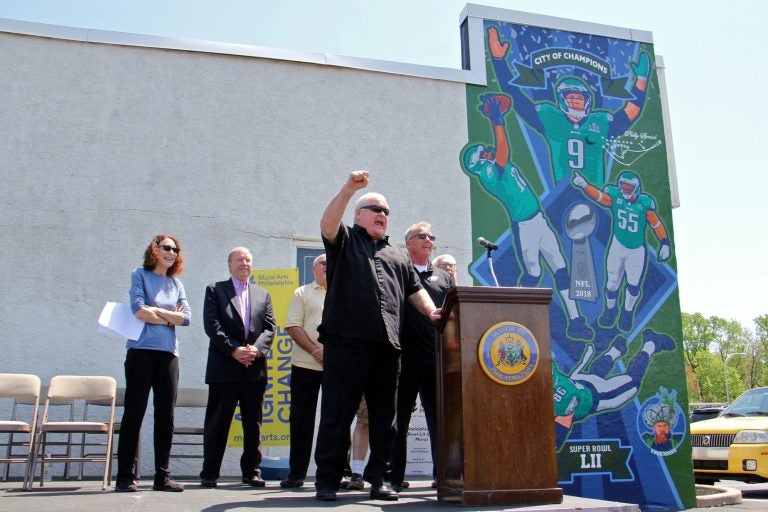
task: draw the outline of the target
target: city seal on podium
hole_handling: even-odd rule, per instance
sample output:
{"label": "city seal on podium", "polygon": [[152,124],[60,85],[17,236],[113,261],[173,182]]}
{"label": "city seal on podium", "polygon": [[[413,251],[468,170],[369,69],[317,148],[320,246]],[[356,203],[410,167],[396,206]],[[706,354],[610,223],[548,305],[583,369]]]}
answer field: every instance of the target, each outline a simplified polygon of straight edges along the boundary
{"label": "city seal on podium", "polygon": [[530,378],[536,370],[540,359],[540,351],[536,340],[531,331],[521,324],[509,321],[496,323],[486,331],[481,338],[478,347],[478,357],[481,368],[490,379],[502,385],[516,385],[524,382]]}

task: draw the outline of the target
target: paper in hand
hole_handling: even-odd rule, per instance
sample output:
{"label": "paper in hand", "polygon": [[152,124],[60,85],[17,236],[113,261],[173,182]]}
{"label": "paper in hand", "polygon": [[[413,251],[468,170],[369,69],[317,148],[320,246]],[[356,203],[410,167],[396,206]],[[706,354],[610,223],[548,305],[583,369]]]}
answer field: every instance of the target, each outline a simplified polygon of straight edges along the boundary
{"label": "paper in hand", "polygon": [[98,320],[97,332],[122,339],[138,340],[144,327],[145,323],[135,317],[129,305],[121,303],[107,302],[102,310]]}

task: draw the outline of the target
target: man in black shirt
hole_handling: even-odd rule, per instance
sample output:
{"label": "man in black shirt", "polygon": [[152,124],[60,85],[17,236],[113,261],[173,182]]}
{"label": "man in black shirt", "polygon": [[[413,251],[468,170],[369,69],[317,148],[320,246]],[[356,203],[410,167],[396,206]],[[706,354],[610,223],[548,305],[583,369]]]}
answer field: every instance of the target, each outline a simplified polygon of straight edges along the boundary
{"label": "man in black shirt", "polygon": [[[436,355],[437,334],[433,322],[409,304],[406,304],[401,340],[402,347],[401,368],[397,393],[397,430],[395,438],[390,477],[391,487],[398,492],[404,487],[404,480],[407,458],[407,442],[409,425],[417,394],[420,396],[430,438],[430,444],[433,463],[433,479],[436,475],[435,464],[437,454],[436,433],[437,426]],[[432,266],[429,259],[436,239],[431,230],[431,223],[420,222],[411,226],[404,234],[409,257],[422,285],[427,291],[435,304],[442,305],[445,297],[455,284],[451,276],[448,272]]]}
{"label": "man in black shirt", "polygon": [[366,397],[369,415],[369,440],[371,452],[363,476],[371,485],[370,498],[397,501],[398,494],[382,481],[389,463],[393,444],[397,379],[399,369],[401,316],[406,300],[434,321],[441,317],[429,295],[421,286],[418,276],[402,250],[389,244],[387,235],[389,209],[385,196],[371,192],[360,197],[355,204],[355,224],[351,227],[342,224],[342,216],[353,195],[368,185],[369,171],[361,170],[351,173],[342,187],[326,207],[321,220],[321,231],[327,256],[327,292],[318,339],[324,346],[324,367],[321,413],[315,456],[317,467],[316,479],[317,499],[323,501],[335,501],[346,459],[350,426],[362,397]]}

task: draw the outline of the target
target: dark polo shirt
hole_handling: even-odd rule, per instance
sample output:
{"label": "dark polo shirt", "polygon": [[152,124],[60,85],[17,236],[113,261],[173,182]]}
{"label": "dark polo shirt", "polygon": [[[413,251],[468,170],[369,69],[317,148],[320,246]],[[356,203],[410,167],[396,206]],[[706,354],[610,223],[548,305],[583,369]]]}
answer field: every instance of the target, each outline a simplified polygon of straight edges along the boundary
{"label": "dark polo shirt", "polygon": [[327,260],[327,290],[321,324],[318,328],[320,342],[324,344],[337,342],[340,337],[376,342],[387,342],[399,350],[402,315],[407,297],[422,289],[418,276],[405,251],[389,244],[388,237],[380,240],[373,240],[364,229],[357,225],[351,227],[341,224],[336,241],[333,245],[323,237]]}
{"label": "dark polo shirt", "polygon": [[[405,315],[401,338],[402,350],[402,363],[435,366],[436,364],[436,329],[432,320],[420,312],[412,304],[407,303],[405,307]],[[428,263],[427,269],[423,272],[413,269],[418,273],[422,286],[426,289],[436,306],[441,307],[446,295],[455,285],[449,273]]]}

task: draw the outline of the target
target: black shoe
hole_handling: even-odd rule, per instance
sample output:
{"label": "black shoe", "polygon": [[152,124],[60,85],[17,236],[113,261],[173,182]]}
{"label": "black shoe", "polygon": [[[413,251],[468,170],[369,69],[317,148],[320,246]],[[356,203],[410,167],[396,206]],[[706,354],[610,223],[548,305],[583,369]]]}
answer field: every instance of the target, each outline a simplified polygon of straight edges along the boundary
{"label": "black shoe", "polygon": [[634,311],[628,311],[622,308],[621,314],[619,316],[619,320],[618,325],[619,329],[625,332],[629,332],[632,328],[633,322]]}
{"label": "black shoe", "polygon": [[433,480],[430,485],[431,488],[436,489],[438,486],[438,484],[436,480]]}
{"label": "black shoe", "polygon": [[215,488],[217,487],[217,483],[216,479],[201,478],[200,485],[201,487],[210,488]]}
{"label": "black shoe", "polygon": [[598,326],[605,328],[609,328],[613,326],[616,320],[618,313],[618,306],[614,306],[614,307],[610,309],[606,308],[598,319]]}
{"label": "black shoe", "polygon": [[586,324],[585,320],[581,317],[577,317],[569,321],[566,333],[569,338],[577,339],[587,341],[591,341],[594,337],[594,330]]}
{"label": "black shoe", "polygon": [[642,337],[644,342],[653,342],[654,346],[654,353],[665,351],[671,351],[676,348],[676,344],[673,338],[665,334],[656,332],[651,329],[647,329],[643,331]]}
{"label": "black shoe", "polygon": [[319,489],[316,494],[316,499],[320,501],[337,501],[337,496],[335,491],[328,489]]}
{"label": "black shoe", "polygon": [[347,475],[343,476],[339,486],[340,489],[347,489],[348,485],[350,481],[350,476],[345,476]]}
{"label": "black shoe", "polygon": [[349,482],[346,487],[349,490],[361,490],[365,488],[365,483],[362,475],[358,473],[353,473]]}
{"label": "black shoe", "polygon": [[138,487],[135,481],[117,483],[115,487],[116,492],[138,492]]}
{"label": "black shoe", "polygon": [[389,486],[385,484],[380,485],[375,485],[371,487],[370,496],[371,499],[390,501],[395,501],[399,499],[398,493]]}
{"label": "black shoe", "polygon": [[180,492],[184,491],[184,486],[181,484],[170,479],[165,480],[161,482],[154,481],[153,489],[155,491],[176,492]]}
{"label": "black shoe", "polygon": [[280,487],[285,488],[298,488],[302,487],[304,483],[304,479],[293,479],[289,478],[284,480],[280,482]]}
{"label": "black shoe", "polygon": [[242,483],[254,487],[265,487],[265,482],[258,474],[250,477],[242,477]]}

